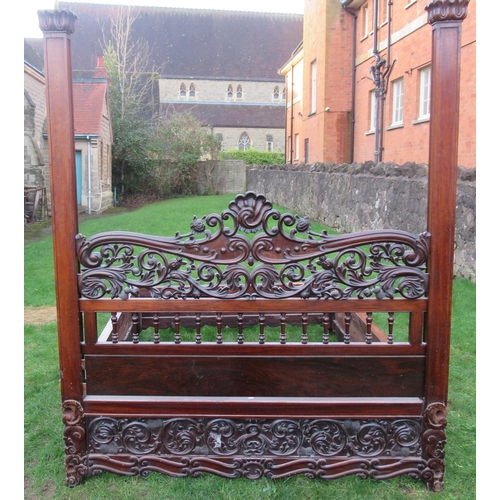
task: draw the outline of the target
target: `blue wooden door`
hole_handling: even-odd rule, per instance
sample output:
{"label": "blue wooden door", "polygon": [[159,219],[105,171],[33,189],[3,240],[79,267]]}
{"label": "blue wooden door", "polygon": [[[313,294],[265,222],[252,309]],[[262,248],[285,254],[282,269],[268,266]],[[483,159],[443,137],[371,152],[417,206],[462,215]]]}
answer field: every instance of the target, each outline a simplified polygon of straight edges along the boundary
{"label": "blue wooden door", "polygon": [[82,152],[83,151],[80,150],[76,151],[76,177],[77,197],[77,204],[80,205],[82,204]]}

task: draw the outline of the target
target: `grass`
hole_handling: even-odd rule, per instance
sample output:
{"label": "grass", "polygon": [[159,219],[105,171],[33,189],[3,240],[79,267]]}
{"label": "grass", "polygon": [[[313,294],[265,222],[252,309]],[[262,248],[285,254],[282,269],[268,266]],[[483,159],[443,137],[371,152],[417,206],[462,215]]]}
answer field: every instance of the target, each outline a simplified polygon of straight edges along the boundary
{"label": "grass", "polygon": [[[57,324],[53,322],[42,325],[24,325],[24,436],[25,448],[24,453],[25,499],[95,500],[120,499],[152,499],[277,500],[342,499],[363,500],[375,498],[379,500],[418,499],[475,499],[476,432],[475,427],[475,345],[475,285],[465,280],[455,280],[454,285],[449,404],[447,435],[445,487],[442,493],[428,493],[424,483],[404,476],[381,482],[361,479],[351,476],[332,481],[312,480],[299,476],[281,480],[229,480],[209,475],[198,478],[173,478],[153,473],[146,479],[139,477],[121,477],[106,473],[84,481],[78,488],[70,489],[65,486],[64,451],[61,416],[57,342]],[[177,230],[188,233],[193,214],[200,216],[223,210],[234,196],[218,196],[171,200],[153,204],[128,213],[88,220],[80,224],[80,231],[88,236],[96,232],[111,230],[138,231],[153,234],[173,234]],[[55,306],[54,282],[51,238],[47,237],[25,245],[25,306]]]}

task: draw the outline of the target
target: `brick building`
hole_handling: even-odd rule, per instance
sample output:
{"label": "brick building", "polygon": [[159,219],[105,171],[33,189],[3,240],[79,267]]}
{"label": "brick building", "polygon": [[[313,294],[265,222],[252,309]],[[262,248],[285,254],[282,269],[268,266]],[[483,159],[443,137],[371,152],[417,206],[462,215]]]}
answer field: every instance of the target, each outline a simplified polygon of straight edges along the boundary
{"label": "brick building", "polygon": [[[276,71],[302,39],[302,15],[281,14],[156,7],[130,7],[134,20],[132,33],[133,39],[146,41],[151,52],[149,59],[151,71],[159,71],[157,94],[160,115],[166,116],[173,113],[189,111],[221,139],[224,150],[233,148],[284,151],[285,100],[284,95],[285,78]],[[80,76],[91,70],[97,57],[102,56],[103,37],[109,37],[110,21],[119,14],[120,6],[65,2],[59,2],[59,8],[72,10],[78,17],[75,31],[72,37],[72,67]]]}
{"label": "brick building", "polygon": [[[401,164],[407,161],[428,163],[430,78],[431,68],[431,26],[427,23],[426,0],[305,0],[304,15],[303,42],[279,71],[286,77],[288,91],[286,128],[287,146],[286,162],[293,163],[383,161]],[[475,114],[476,76],[476,15],[475,0],[470,1],[468,15],[462,25],[460,122],[458,164],[470,168],[476,166],[476,118]]]}

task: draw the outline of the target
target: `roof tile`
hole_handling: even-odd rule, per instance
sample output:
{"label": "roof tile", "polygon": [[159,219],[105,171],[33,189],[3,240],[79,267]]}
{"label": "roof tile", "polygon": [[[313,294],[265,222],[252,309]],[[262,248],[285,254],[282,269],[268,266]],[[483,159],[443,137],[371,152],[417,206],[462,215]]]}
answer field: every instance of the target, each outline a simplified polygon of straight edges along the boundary
{"label": "roof tile", "polygon": [[[302,16],[295,14],[272,14],[268,13],[166,8],[160,7],[132,7],[132,11],[140,9],[139,16],[133,25],[133,36],[146,40],[151,50],[150,68],[160,69],[161,75],[222,78],[237,78],[242,80],[263,79],[281,81],[285,78],[278,74],[278,70],[289,57],[302,39]],[[59,2],[59,9],[70,8],[78,17],[72,39],[72,52],[73,68],[79,70],[94,70],[97,57],[102,55],[102,31],[109,31],[111,15],[117,12],[118,6],[68,2]]]}
{"label": "roof tile", "polygon": [[73,82],[73,97],[75,134],[82,135],[100,135],[102,120],[105,109],[107,84],[104,82]]}

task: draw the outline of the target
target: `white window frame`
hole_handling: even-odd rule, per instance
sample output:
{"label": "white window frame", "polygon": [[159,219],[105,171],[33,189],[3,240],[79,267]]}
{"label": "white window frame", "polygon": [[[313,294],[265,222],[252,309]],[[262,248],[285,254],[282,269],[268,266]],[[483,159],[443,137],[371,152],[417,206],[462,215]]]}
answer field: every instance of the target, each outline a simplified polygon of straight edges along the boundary
{"label": "white window frame", "polygon": [[426,119],[430,119],[430,102],[431,80],[431,67],[429,66],[420,70],[420,86],[419,109],[419,120]]}
{"label": "white window frame", "polygon": [[295,155],[294,159],[297,160],[299,159],[299,151],[300,139],[299,134],[295,134]]}
{"label": "white window frame", "polygon": [[388,19],[388,10],[387,1],[385,0],[380,0],[379,7],[379,17],[378,21],[379,23],[379,27],[382,26],[387,23]]}
{"label": "white window frame", "polygon": [[371,92],[370,90],[370,125],[369,132],[375,132],[376,126],[376,101],[377,97],[376,94],[376,90],[372,90]]}
{"label": "white window frame", "polygon": [[369,28],[368,3],[363,7],[363,19],[362,17],[363,23],[363,30],[362,39],[368,37],[369,32]]}
{"label": "white window frame", "polygon": [[392,100],[392,125],[403,125],[404,99],[404,81],[403,77],[398,79],[393,81],[392,86],[393,99]]}
{"label": "white window frame", "polygon": [[311,105],[310,112],[311,114],[316,113],[317,109],[317,62],[315,59],[311,64]]}

